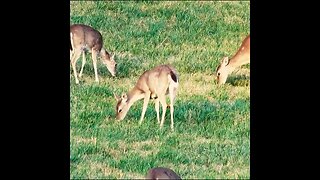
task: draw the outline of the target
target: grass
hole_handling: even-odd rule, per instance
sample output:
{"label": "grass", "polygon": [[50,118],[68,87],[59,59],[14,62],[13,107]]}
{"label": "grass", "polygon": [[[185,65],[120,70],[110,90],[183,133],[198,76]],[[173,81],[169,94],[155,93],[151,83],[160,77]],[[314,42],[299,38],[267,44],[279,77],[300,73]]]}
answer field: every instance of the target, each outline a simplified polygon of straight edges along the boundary
{"label": "grass", "polygon": [[[242,40],[250,31],[250,1],[236,2],[198,1],[190,2],[156,1],[152,2],[142,1],[96,1],[70,1],[71,13],[71,24],[80,23],[89,25],[100,31],[103,36],[104,46],[107,50],[114,54],[118,64],[117,77],[113,78],[105,67],[99,62],[98,67],[100,83],[94,83],[94,73],[90,55],[86,55],[88,62],[84,69],[84,74],[80,81],[80,85],[76,85],[72,74],[70,81],[70,153],[70,169],[71,179],[128,178],[143,178],[150,167],[161,166],[172,168],[184,179],[199,178],[229,179],[250,178],[250,65],[245,66],[232,74],[225,85],[220,87],[215,84],[214,72],[223,56],[232,56],[237,50]],[[113,92],[119,94],[132,88],[140,75],[145,71],[157,65],[168,63],[173,64],[179,72],[180,78],[180,85],[178,94],[175,104],[175,132],[170,131],[170,114],[167,110],[164,128],[160,131],[156,118],[153,102],[149,104],[143,124],[139,127],[138,123],[142,108],[142,100],[134,104],[123,121],[119,122],[114,120],[116,100],[113,96]]]}

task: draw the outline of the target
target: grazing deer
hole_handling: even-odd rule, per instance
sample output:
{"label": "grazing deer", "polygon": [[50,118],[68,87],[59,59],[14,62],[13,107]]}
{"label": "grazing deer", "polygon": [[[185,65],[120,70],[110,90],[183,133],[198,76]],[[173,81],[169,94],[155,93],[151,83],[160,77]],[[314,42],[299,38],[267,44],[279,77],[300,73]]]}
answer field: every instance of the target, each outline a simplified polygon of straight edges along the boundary
{"label": "grazing deer", "polygon": [[114,57],[109,54],[103,47],[103,41],[101,33],[89,26],[81,24],[75,24],[70,26],[70,45],[71,43],[70,52],[70,57],[73,70],[76,84],[80,83],[77,76],[76,65],[77,60],[80,58],[82,52],[83,57],[82,60],[82,65],[79,76],[80,78],[82,75],[83,69],[86,62],[85,55],[85,51],[89,51],[92,55],[93,64],[95,75],[95,81],[99,83],[97,68],[97,58],[98,54],[102,59],[102,62],[108,69],[112,76],[115,76],[117,63],[115,62]]}
{"label": "grazing deer", "polygon": [[[116,108],[116,118],[119,120],[123,120],[132,105],[137,101],[144,98],[143,108],[139,124],[141,124],[144,118],[145,113],[148,105],[149,99],[155,99],[155,108],[157,115],[157,119],[161,129],[162,128],[164,121],[167,106],[166,99],[166,95],[169,95],[170,101],[171,123],[171,129],[174,129],[173,115],[174,109],[173,105],[176,95],[179,84],[178,79],[178,75],[176,69],[170,65],[161,65],[149,70],[144,72],[139,78],[134,88],[132,89],[126,94],[123,93],[121,97],[114,95],[117,101]],[[160,123],[159,108],[159,101],[162,105],[162,118]]]}
{"label": "grazing deer", "polygon": [[154,168],[153,168],[149,170],[146,176],[146,179],[154,180],[161,179],[176,179],[181,180],[181,176],[180,178],[179,175],[178,175],[172,170],[168,168],[158,167]]}
{"label": "grazing deer", "polygon": [[230,74],[237,68],[243,65],[251,63],[250,62],[250,33],[243,41],[240,47],[235,55],[229,60],[229,58],[228,57],[224,57],[221,63],[218,67],[216,71],[216,75],[219,86],[220,85],[225,83],[229,74]]}

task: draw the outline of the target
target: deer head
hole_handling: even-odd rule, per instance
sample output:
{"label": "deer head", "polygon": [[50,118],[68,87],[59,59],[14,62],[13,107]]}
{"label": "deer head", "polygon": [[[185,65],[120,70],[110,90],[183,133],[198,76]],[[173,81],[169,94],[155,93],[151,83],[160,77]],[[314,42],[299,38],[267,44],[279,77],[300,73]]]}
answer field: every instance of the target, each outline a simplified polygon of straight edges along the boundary
{"label": "deer head", "polygon": [[116,119],[121,120],[123,120],[127,113],[130,107],[128,101],[128,99],[127,94],[123,93],[120,97],[115,94],[114,95],[115,99],[117,100],[116,109]]}
{"label": "deer head", "polygon": [[114,53],[111,57],[110,54],[105,51],[107,50],[102,49],[101,52],[102,62],[107,68],[109,72],[110,72],[112,76],[115,76],[116,72],[116,68],[117,64],[115,60],[114,59]]}
{"label": "deer head", "polygon": [[228,65],[229,63],[229,59],[228,57],[224,57],[221,62],[221,63],[218,67],[216,71],[216,75],[217,81],[219,85],[222,84],[224,84],[226,82],[227,78],[230,73],[231,70]]}

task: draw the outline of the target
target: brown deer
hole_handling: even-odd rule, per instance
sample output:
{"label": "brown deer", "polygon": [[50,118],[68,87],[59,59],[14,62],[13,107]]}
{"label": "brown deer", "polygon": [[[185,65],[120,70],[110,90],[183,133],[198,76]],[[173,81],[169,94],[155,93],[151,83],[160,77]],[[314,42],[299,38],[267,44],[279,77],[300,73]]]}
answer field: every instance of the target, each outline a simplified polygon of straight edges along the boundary
{"label": "brown deer", "polygon": [[229,60],[229,58],[228,57],[224,57],[222,60],[221,64],[218,67],[216,71],[216,75],[219,86],[220,85],[225,83],[227,79],[229,74],[230,74],[237,68],[243,65],[251,63],[250,62],[250,33],[243,41],[240,47],[235,55]]}
{"label": "brown deer", "polygon": [[[169,95],[170,101],[171,123],[171,128],[173,131],[174,127],[173,116],[174,108],[173,106],[179,84],[178,79],[178,75],[176,69],[170,65],[161,65],[149,70],[145,71],[139,78],[136,84],[127,94],[123,93],[121,97],[114,95],[117,101],[116,108],[116,118],[119,120],[123,120],[132,105],[137,101],[144,98],[143,108],[139,124],[141,124],[144,118],[145,113],[150,99],[155,99],[155,108],[157,115],[157,119],[160,126],[160,130],[163,126],[167,105],[166,100],[166,95]],[[162,105],[162,118],[160,123],[159,108],[159,101]]]}
{"label": "brown deer", "polygon": [[83,56],[82,61],[82,65],[79,76],[80,78],[82,75],[83,69],[86,62],[85,55],[85,51],[92,53],[92,57],[94,70],[95,74],[95,82],[99,82],[98,74],[97,69],[97,58],[98,54],[102,59],[102,62],[108,69],[112,76],[115,76],[117,63],[115,62],[114,57],[109,54],[103,47],[103,41],[101,33],[89,26],[81,24],[75,24],[70,26],[70,57],[76,83],[77,85],[79,82],[77,75],[76,66],[77,61],[80,57],[82,53]]}
{"label": "brown deer", "polygon": [[149,170],[146,176],[146,179],[152,180],[163,179],[174,179],[181,180],[181,177],[178,175],[172,170],[168,168],[160,167],[155,167],[157,168],[153,168]]}

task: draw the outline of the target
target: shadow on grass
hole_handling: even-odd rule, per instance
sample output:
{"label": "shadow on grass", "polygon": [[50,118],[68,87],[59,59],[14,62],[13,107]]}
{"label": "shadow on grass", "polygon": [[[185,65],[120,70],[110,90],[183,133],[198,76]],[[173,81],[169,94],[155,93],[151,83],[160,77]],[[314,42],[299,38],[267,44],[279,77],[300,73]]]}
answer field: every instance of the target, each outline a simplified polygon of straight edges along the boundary
{"label": "shadow on grass", "polygon": [[249,86],[250,82],[250,76],[244,75],[234,75],[229,77],[228,78],[227,83],[229,83],[233,86],[242,86],[244,87]]}
{"label": "shadow on grass", "polygon": [[248,102],[243,99],[239,99],[233,102],[225,101],[219,101],[213,102],[208,100],[206,97],[198,96],[196,100],[182,101],[177,101],[175,111],[175,122],[193,122],[197,124],[205,123],[218,120],[232,120],[237,112],[238,111],[244,111],[247,107]]}
{"label": "shadow on grass", "polygon": [[[195,96],[190,100],[177,100],[174,105],[174,120],[175,124],[180,122],[187,123],[197,124],[204,123],[210,121],[232,119],[238,111],[241,112],[248,111],[248,104],[247,100],[243,99],[238,99],[233,102],[225,101],[219,101],[215,102],[209,101],[206,97],[200,96]],[[143,102],[138,102],[140,103],[134,105],[127,114],[127,118],[139,120],[141,115],[142,107]],[[156,124],[156,112],[154,108],[154,102],[150,100],[145,116],[145,121],[154,121]],[[167,108],[165,118],[165,122],[166,126],[171,123],[170,120],[170,110],[171,109]],[[160,120],[162,113],[162,109],[160,105]]]}

